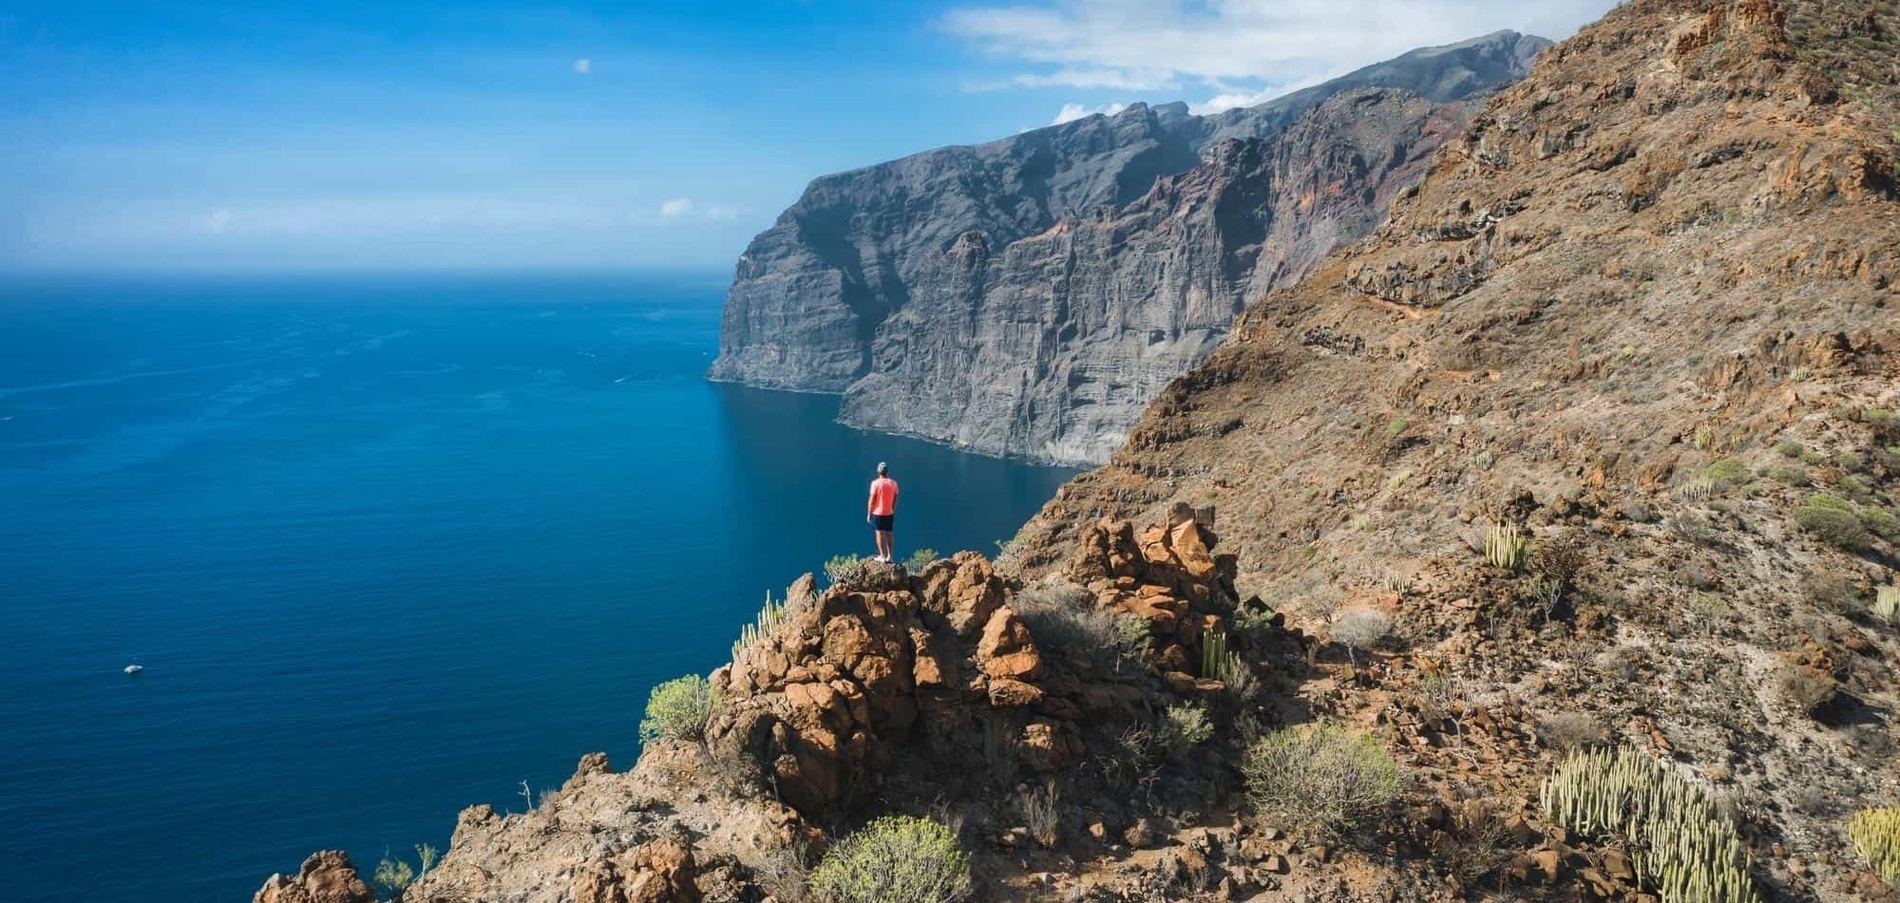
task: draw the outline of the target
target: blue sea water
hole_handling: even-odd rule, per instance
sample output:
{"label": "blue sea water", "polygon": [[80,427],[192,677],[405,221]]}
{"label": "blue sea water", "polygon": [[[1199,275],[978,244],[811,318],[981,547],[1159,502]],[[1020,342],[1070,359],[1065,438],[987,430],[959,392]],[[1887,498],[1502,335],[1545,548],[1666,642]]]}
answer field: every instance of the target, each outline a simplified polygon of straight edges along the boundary
{"label": "blue sea water", "polygon": [[716,667],[766,594],[841,551],[872,551],[862,509],[871,468],[886,459],[902,485],[898,548],[993,549],[1071,475],[848,430],[831,422],[836,400],[712,385],[701,379],[715,346],[723,281],[715,274],[23,281],[0,284],[0,791],[8,833],[0,899],[14,903],[106,899],[188,903],[246,900],[270,871],[293,871],[309,851],[342,847],[367,871],[385,853],[446,844],[457,811],[479,801],[520,810],[519,784],[555,788],[585,752],[605,749],[622,768],[637,754],[636,727],[647,690],[659,680]]}

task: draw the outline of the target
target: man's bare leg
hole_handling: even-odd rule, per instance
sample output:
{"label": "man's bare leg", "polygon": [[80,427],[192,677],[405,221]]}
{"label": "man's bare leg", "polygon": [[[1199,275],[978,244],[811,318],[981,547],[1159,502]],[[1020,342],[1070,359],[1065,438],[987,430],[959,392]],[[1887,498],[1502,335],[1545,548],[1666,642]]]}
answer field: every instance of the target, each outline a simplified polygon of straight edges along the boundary
{"label": "man's bare leg", "polygon": [[876,536],[879,556],[886,562],[892,560],[893,536],[891,531],[877,531]]}

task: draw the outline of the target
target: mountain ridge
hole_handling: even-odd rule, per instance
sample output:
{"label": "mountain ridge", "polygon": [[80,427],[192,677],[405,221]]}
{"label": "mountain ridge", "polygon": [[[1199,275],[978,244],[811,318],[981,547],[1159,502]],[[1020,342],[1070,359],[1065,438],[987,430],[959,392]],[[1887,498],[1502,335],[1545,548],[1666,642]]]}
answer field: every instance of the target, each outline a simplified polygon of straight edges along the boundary
{"label": "mountain ridge", "polygon": [[[1174,271],[1169,293],[1150,280],[1094,287],[1094,296],[1069,298],[1061,274],[1001,264],[1018,243],[1100,219],[1106,209],[1136,221],[1153,218],[1139,207],[1161,181],[1206,165],[1213,150],[1233,139],[1267,141],[1318,115],[1325,124],[1307,134],[1321,148],[1356,138],[1360,158],[1424,156],[1450,131],[1443,122],[1471,109],[1468,97],[1519,75],[1527,59],[1549,43],[1508,31],[1456,45],[1415,52],[1260,106],[1197,118],[1182,104],[1132,107],[979,145],[944,148],[815,180],[800,201],[752,243],[736,268],[711,378],[771,388],[848,394],[840,418],[849,425],[911,434],[986,453],[1061,463],[1098,462],[1119,440],[1148,396],[1211,349],[1248,296],[1263,288],[1249,273],[1227,275],[1221,262],[1271,217],[1303,217],[1296,205],[1258,203],[1203,228],[1240,227],[1240,237],[1212,242],[1200,257],[1172,261],[1160,247],[1117,257],[1127,268]],[[1375,222],[1390,188],[1373,180],[1385,173],[1347,153],[1321,181],[1355,206],[1340,219],[1356,226],[1294,256],[1312,258]],[[1369,134],[1339,97],[1346,92],[1384,100],[1382,134]],[[1122,320],[1161,323],[1169,349],[1150,356],[1145,337],[1117,326]],[[1073,305],[1096,308],[1115,321],[1079,335],[1064,311]],[[1059,374],[1094,368],[1101,390],[1074,396]],[[1017,322],[988,308],[1029,305],[1040,309],[1032,321]],[[1018,349],[1012,356],[988,356],[972,371],[971,360],[1005,343]],[[985,397],[984,388],[1009,382],[1020,388],[1006,397]],[[1002,297],[1039,279],[1038,299]],[[1211,299],[1188,298],[1183,280],[1202,282]],[[1004,423],[1000,432],[969,435],[961,426]],[[981,251],[987,273],[972,273],[971,251]],[[1418,103],[1411,87],[1449,100]],[[868,379],[901,368],[911,370],[900,380]],[[1300,167],[1298,158],[1280,161],[1282,173]],[[1078,356],[1075,342],[1096,346]],[[1329,231],[1318,223],[1312,241]]]}

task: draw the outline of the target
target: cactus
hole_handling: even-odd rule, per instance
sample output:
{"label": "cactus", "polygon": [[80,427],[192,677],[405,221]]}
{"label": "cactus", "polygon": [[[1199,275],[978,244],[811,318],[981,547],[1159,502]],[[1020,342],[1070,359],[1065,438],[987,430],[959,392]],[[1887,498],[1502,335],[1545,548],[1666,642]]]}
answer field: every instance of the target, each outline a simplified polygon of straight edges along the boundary
{"label": "cactus", "polygon": [[732,645],[732,656],[736,661],[743,652],[764,639],[774,634],[785,622],[787,618],[786,604],[782,601],[775,601],[768,590],[765,597],[764,605],[752,624],[744,625],[740,636]]}
{"label": "cactus", "polygon": [[1555,823],[1584,835],[1618,834],[1631,841],[1637,873],[1658,892],[1663,903],[1760,903],[1749,874],[1750,862],[1733,827],[1723,819],[1705,788],[1640,752],[1626,749],[1578,752],[1569,757],[1542,786],[1540,795],[1543,811]]}
{"label": "cactus", "polygon": [[1883,586],[1877,588],[1875,601],[1872,610],[1874,614],[1883,620],[1891,624],[1900,623],[1900,586]]}
{"label": "cactus", "polygon": [[1856,848],[1880,876],[1891,884],[1900,885],[1900,807],[1862,809],[1849,822],[1848,833]]}
{"label": "cactus", "polygon": [[1201,652],[1201,677],[1224,680],[1223,674],[1227,665],[1227,635],[1220,631],[1210,631],[1203,636]]}
{"label": "cactus", "polygon": [[1527,560],[1528,540],[1519,528],[1514,525],[1500,523],[1492,525],[1488,530],[1485,541],[1485,553],[1487,561],[1497,567],[1514,573],[1522,570]]}
{"label": "cactus", "polygon": [[1229,650],[1227,646],[1227,633],[1220,631],[1210,631],[1203,636],[1201,651],[1201,677],[1220,681],[1232,693],[1243,700],[1251,698],[1258,688],[1251,671],[1239,654]]}

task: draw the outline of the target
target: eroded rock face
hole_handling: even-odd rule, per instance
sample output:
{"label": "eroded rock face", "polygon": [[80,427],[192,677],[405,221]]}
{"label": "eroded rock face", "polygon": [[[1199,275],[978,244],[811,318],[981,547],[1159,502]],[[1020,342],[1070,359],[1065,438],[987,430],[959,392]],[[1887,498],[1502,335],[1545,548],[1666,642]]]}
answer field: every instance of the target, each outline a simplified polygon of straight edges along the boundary
{"label": "eroded rock face", "polygon": [[375,903],[375,895],[361,879],[347,855],[340,851],[322,851],[309,856],[295,877],[273,874],[254,896],[254,903]]}
{"label": "eroded rock face", "polygon": [[1119,445],[1148,399],[1219,345],[1236,313],[1255,295],[1301,277],[1323,254],[1375,226],[1393,194],[1419,177],[1428,154],[1464,126],[1473,98],[1521,76],[1543,40],[1503,33],[1455,47],[1414,54],[1259,107],[1199,118],[1178,104],[1092,117],[976,147],[945,149],[819,180],[742,257],[727,302],[714,378],[768,387],[845,393],[840,419],[859,427],[915,435],[995,454],[1062,463],[1100,463]]}

